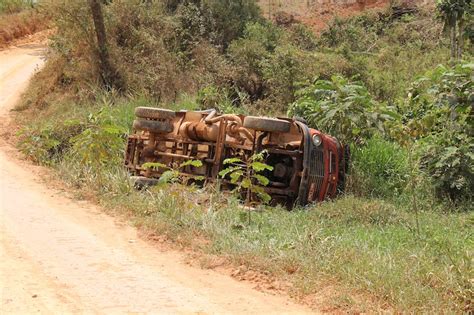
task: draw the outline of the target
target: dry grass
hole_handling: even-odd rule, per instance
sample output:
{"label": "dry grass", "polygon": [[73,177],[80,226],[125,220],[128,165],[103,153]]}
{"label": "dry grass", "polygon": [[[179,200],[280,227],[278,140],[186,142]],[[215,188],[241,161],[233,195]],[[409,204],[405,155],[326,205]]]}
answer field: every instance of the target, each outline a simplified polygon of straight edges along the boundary
{"label": "dry grass", "polygon": [[11,42],[15,40],[35,33],[44,29],[48,28],[48,20],[44,16],[33,10],[24,11],[12,14],[2,15],[0,19],[0,48],[8,46]]}

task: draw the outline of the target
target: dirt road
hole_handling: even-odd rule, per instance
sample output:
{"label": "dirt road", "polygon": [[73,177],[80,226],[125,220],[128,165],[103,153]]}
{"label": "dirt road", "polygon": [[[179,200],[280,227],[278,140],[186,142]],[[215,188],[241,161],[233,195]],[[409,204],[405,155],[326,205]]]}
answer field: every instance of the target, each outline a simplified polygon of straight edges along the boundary
{"label": "dirt road", "polygon": [[[15,149],[4,140],[0,138],[0,256],[0,313],[162,313],[243,313],[247,314],[288,313],[308,313],[307,309],[292,303],[282,297],[269,295],[253,290],[249,285],[212,271],[193,268],[183,263],[184,257],[180,252],[163,252],[138,238],[135,229],[105,214],[90,204],[67,199],[62,192],[50,188],[38,178],[38,168],[18,159]],[[30,75],[43,63],[41,47],[29,47],[0,51],[0,126],[6,126],[9,112],[26,86]]]}

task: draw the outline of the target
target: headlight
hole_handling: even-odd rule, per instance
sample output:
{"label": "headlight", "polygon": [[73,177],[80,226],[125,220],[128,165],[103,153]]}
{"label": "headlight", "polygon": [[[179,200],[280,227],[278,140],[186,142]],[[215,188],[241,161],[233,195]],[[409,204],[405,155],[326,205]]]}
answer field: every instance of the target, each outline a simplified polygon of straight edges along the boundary
{"label": "headlight", "polygon": [[321,145],[322,143],[322,139],[319,135],[315,135],[312,137],[313,143],[316,147],[317,147]]}

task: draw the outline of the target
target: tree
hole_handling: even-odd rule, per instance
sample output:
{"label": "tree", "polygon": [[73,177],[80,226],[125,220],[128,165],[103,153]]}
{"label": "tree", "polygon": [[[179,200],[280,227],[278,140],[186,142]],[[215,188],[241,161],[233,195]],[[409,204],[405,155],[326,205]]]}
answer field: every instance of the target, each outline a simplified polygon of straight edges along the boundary
{"label": "tree", "polygon": [[445,25],[445,30],[449,33],[451,49],[451,56],[452,60],[457,60],[462,58],[462,56],[464,45],[464,40],[466,36],[465,27],[472,17],[474,9],[473,8],[472,0],[438,0],[437,8]]}
{"label": "tree", "polygon": [[122,80],[110,61],[110,57],[108,51],[106,33],[105,25],[100,0],[89,0],[90,7],[94,24],[94,27],[97,39],[97,51],[99,71],[101,76],[102,81],[106,89],[116,88],[120,90],[123,88]]}
{"label": "tree", "polygon": [[243,35],[247,23],[261,20],[261,14],[260,9],[255,0],[165,0],[166,8],[170,11],[177,10],[183,30],[187,37],[197,40],[204,38],[222,50],[220,51],[225,51],[231,42]]}

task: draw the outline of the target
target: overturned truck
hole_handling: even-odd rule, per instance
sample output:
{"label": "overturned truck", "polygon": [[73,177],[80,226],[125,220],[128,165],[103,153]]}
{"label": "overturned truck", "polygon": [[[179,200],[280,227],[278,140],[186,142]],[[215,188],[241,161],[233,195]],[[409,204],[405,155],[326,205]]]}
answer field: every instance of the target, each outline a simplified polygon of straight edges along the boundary
{"label": "overturned truck", "polygon": [[[187,165],[182,171],[186,175],[204,177],[204,183],[212,182],[219,178],[219,172],[226,167],[223,160],[236,157],[245,163],[255,154],[265,150],[265,164],[272,166],[272,171],[267,170],[264,176],[269,179],[269,184],[263,188],[272,198],[272,203],[282,204],[290,208],[297,204],[302,205],[334,197],[344,189],[349,152],[338,140],[315,129],[310,129],[302,119],[276,118],[259,117],[231,114],[219,114],[216,110],[198,111],[184,111],[176,112],[164,109],[145,107],[138,107],[135,111],[136,119],[133,123],[133,132],[128,138],[125,160],[125,166],[136,180],[152,184],[163,174],[164,169],[143,167],[147,163],[158,163],[173,167],[189,160],[201,160],[202,166]],[[222,182],[224,187],[232,187],[232,183],[224,178]]]}

